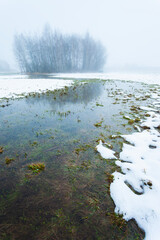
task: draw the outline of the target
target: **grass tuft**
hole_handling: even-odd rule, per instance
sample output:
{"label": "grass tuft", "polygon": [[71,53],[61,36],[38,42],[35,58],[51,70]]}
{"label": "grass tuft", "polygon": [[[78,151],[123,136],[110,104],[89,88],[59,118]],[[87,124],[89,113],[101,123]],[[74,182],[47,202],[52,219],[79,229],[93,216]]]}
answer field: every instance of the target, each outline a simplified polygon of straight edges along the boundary
{"label": "grass tuft", "polygon": [[29,165],[28,164],[28,169],[33,171],[35,173],[39,173],[39,172],[44,170],[45,168],[45,164],[43,163],[33,163]]}

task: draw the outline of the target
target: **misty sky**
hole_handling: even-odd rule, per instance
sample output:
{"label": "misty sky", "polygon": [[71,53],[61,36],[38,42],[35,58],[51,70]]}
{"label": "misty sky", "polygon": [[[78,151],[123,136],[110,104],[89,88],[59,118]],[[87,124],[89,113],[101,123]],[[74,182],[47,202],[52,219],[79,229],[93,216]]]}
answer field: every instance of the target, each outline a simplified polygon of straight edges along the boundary
{"label": "misty sky", "polygon": [[13,67],[15,67],[15,60],[13,54],[13,37],[15,33],[40,32],[46,23],[49,23],[53,29],[56,29],[64,33],[73,33],[84,34],[88,31],[93,37],[100,40],[107,48],[108,55],[107,66],[121,66],[130,65],[160,67],[160,0],[0,0],[0,59],[8,62]]}

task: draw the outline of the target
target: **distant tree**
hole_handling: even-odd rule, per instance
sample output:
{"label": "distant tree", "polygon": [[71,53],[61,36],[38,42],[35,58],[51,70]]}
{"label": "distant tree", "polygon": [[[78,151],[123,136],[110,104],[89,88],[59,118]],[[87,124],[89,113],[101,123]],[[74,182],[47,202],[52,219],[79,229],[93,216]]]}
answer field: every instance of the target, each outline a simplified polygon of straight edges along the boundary
{"label": "distant tree", "polygon": [[40,36],[36,35],[22,35],[24,34],[15,35],[14,42],[14,51],[17,61],[22,72],[28,72],[33,73],[37,72],[41,73],[62,72],[88,72],[101,71],[105,63],[106,57],[106,53],[105,49],[101,43],[96,41],[87,33],[84,38],[75,34],[71,35],[63,35],[57,31],[53,32],[51,28],[47,25]]}

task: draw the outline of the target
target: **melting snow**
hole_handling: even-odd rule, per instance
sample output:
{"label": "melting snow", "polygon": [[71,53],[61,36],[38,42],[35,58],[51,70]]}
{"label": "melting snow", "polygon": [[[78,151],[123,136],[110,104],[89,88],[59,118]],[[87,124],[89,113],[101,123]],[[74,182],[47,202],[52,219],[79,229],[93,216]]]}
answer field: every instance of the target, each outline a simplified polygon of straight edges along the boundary
{"label": "melting snow", "polygon": [[1,75],[0,80],[0,98],[10,98],[15,97],[13,98],[22,97],[22,93],[24,95],[34,92],[40,93],[49,90],[53,90],[62,88],[66,86],[69,86],[73,84],[73,81],[71,80],[51,79],[24,79],[26,78],[21,79],[20,76],[16,77],[17,76],[8,76],[8,79],[6,76],[2,77]]}
{"label": "melting snow", "polygon": [[102,142],[100,139],[99,145],[96,146],[97,151],[100,153],[103,158],[110,159],[116,159],[115,155],[114,157],[115,152],[112,150],[103,146]]}
{"label": "melting snow", "polygon": [[[57,76],[65,78],[71,78],[88,79],[103,79],[121,80],[130,81],[143,82],[149,84],[159,84],[160,82],[160,74],[156,73],[149,74],[145,74],[127,73],[86,73],[73,73],[71,74],[67,73],[69,74],[58,74],[53,76]],[[53,75],[52,73],[51,76]]]}
{"label": "melting snow", "polygon": [[141,106],[140,109],[147,111],[153,111],[157,112],[159,110],[156,110],[156,109],[144,106]]}
{"label": "melting snow", "polygon": [[[159,240],[160,228],[160,134],[157,128],[160,124],[160,114],[153,112],[148,112],[148,116],[145,121],[140,125],[147,126],[151,129],[140,132],[134,133],[130,135],[122,135],[123,138],[131,144],[124,143],[122,151],[120,154],[120,158],[116,162],[117,166],[121,167],[122,173],[118,172],[113,172],[114,180],[110,187],[111,196],[114,201],[116,206],[115,211],[117,213],[122,214],[125,220],[135,219],[138,224],[145,232],[145,240]],[[103,150],[102,145],[97,145],[97,151],[100,147],[100,152],[103,158],[108,158],[107,154],[105,155],[101,149]]]}

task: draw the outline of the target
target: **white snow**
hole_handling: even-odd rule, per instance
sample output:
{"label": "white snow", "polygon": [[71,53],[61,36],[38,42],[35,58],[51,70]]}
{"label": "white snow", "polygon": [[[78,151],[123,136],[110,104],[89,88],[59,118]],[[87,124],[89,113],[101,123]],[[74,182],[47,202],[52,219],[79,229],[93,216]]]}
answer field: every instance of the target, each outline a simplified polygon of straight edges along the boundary
{"label": "white snow", "polygon": [[151,115],[151,117],[147,118],[147,120],[142,123],[141,126],[146,126],[150,128],[156,127],[154,128],[156,128],[160,126],[160,115],[157,114],[153,112],[148,112],[149,115]]}
{"label": "white snow", "polygon": [[70,86],[74,83],[73,82],[72,80],[50,79],[28,79],[22,78],[21,80],[20,76],[16,77],[17,76],[11,77],[12,76],[4,77],[0,76],[0,99],[3,98],[13,98],[22,97],[22,93],[24,95],[26,95],[30,93],[35,92],[39,93],[44,92],[48,90],[53,90],[62,88],[66,86]]}
{"label": "white snow", "polygon": [[24,79],[28,78],[28,75],[23,75],[19,74],[15,75],[17,74],[0,74],[0,79]]}
{"label": "white snow", "polygon": [[134,128],[137,129],[138,132],[141,132],[141,130],[139,126],[138,125],[134,125]]}
{"label": "white snow", "polygon": [[149,84],[160,84],[160,74],[158,73],[143,74],[129,73],[114,73],[110,72],[112,73],[76,73],[68,74],[70,73],[62,74],[55,74],[57,75],[51,74],[51,76],[53,76],[67,78],[92,79],[101,79],[108,80],[106,79],[121,80],[130,81],[141,82]]}
{"label": "white snow", "polygon": [[113,174],[114,180],[110,187],[111,196],[114,201],[116,206],[115,211],[116,213],[123,214],[125,220],[135,219],[139,226],[144,230],[146,235],[145,238],[147,240],[159,240],[160,228],[160,133],[153,127],[157,127],[158,123],[160,124],[160,115],[153,112],[149,112],[150,116],[144,121],[142,125],[148,126],[152,129],[140,132],[134,133],[130,135],[123,135],[122,137],[133,145],[123,143],[123,149],[120,155],[120,160],[116,161],[116,164],[121,167],[122,173],[116,172]]}
{"label": "white snow", "polygon": [[157,112],[158,110],[153,108],[144,106],[140,106],[140,109],[147,111],[153,111]]}
{"label": "white snow", "polygon": [[[15,75],[9,75],[5,74],[7,75],[0,75],[0,98],[4,98],[4,97],[8,98],[13,97],[20,97],[16,95],[27,94],[33,92],[40,92],[48,90],[52,90],[60,88],[62,88],[65,86],[70,86],[73,82],[72,80],[52,79],[30,79],[29,80],[28,75],[23,75],[19,74]],[[48,74],[48,76],[53,77],[51,76],[70,79],[72,78],[77,79],[102,79],[107,80],[107,79],[131,81],[135,81],[142,82],[150,84],[160,84],[160,74],[131,74],[125,73],[127,74],[117,73],[75,73],[71,74]],[[157,94],[153,93],[151,98],[157,98]]]}
{"label": "white snow", "polygon": [[115,155],[114,157],[115,152],[112,150],[103,146],[102,141],[100,140],[98,145],[96,146],[96,150],[100,153],[103,158],[108,159],[116,159]]}
{"label": "white snow", "polygon": [[[151,129],[140,132],[134,133],[130,135],[121,135],[129,144],[124,143],[122,151],[116,163],[121,169],[122,173],[118,172],[113,172],[114,180],[110,187],[111,196],[114,201],[115,205],[115,212],[123,215],[125,220],[135,219],[139,226],[139,227],[143,229],[145,233],[145,240],[160,240],[160,230],[160,133],[157,127],[160,126],[160,116],[159,112],[156,112],[156,109],[151,109],[154,110],[149,112],[146,118],[140,126],[147,126]],[[107,153],[106,155],[100,152],[103,158],[108,158]],[[150,108],[147,110],[151,110]]]}

